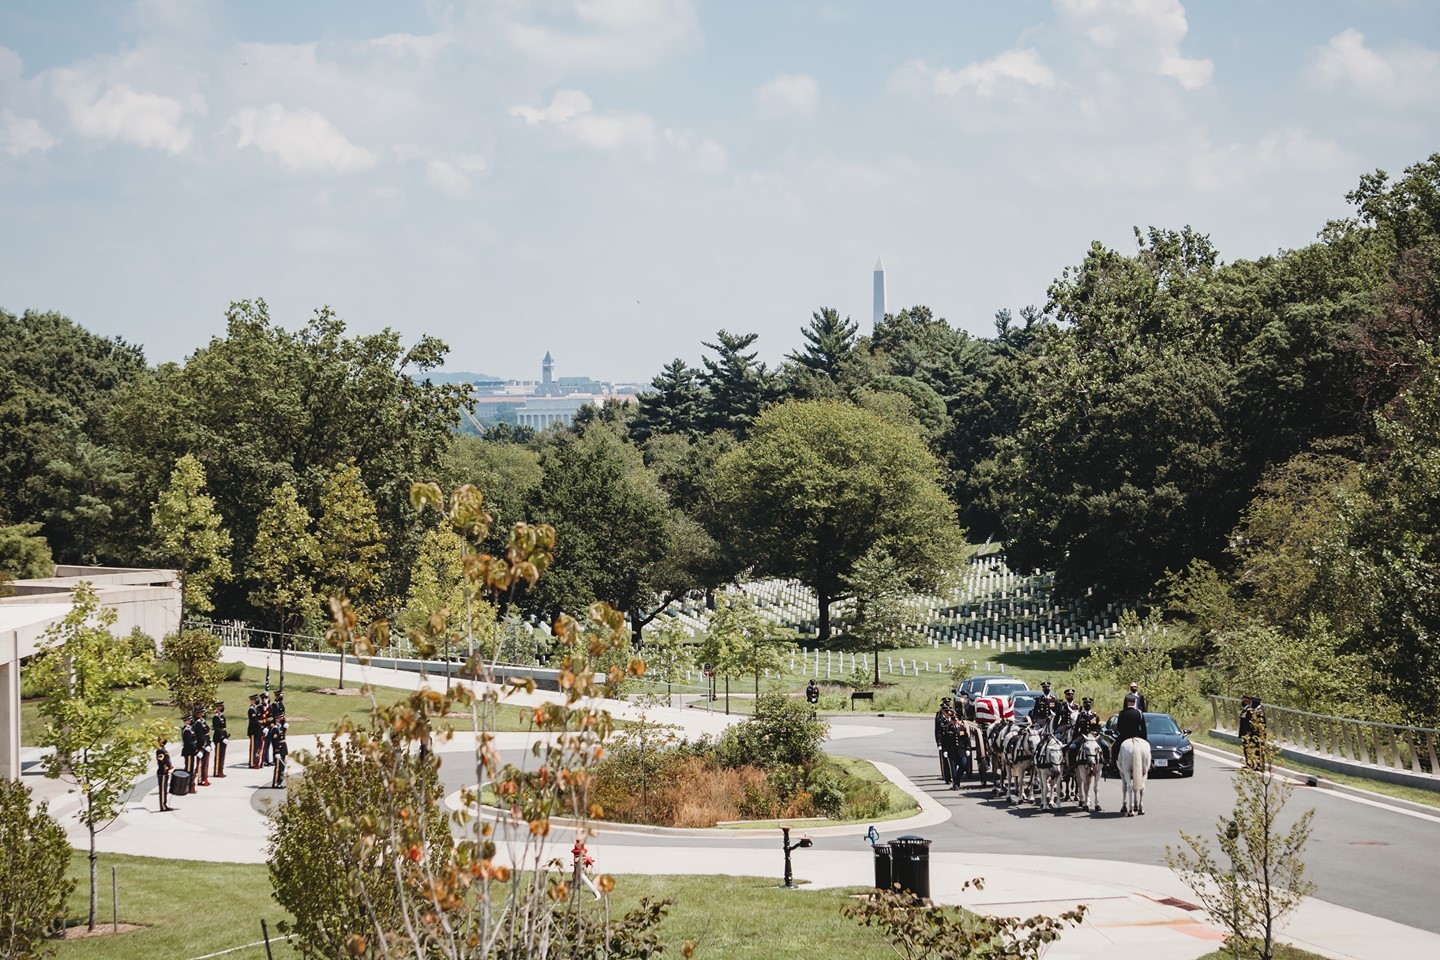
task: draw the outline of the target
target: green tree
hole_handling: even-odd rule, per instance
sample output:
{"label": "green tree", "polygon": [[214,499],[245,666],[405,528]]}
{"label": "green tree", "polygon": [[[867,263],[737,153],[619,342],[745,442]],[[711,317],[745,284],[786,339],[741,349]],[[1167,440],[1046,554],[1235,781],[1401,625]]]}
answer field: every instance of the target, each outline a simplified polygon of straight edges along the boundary
{"label": "green tree", "polygon": [[209,708],[217,701],[220,683],[223,677],[219,661],[221,642],[218,637],[205,630],[183,630],[178,634],[172,634],[164,638],[161,650],[161,658],[174,664],[175,672],[167,679],[172,701],[183,713],[192,714],[202,708]]}
{"label": "green tree", "polygon": [[653,596],[653,576],[665,560],[670,546],[669,504],[665,495],[646,468],[640,455],[611,425],[593,424],[580,435],[556,434],[541,453],[544,481],[536,490],[529,511],[531,516],[554,527],[557,535],[556,569],[522,598],[525,608],[550,614],[581,611],[596,598],[621,610],[636,611]]}
{"label": "green tree", "polygon": [[134,496],[135,478],[118,451],[91,441],[77,426],[56,436],[40,476],[32,478],[31,485],[43,507],[42,517],[63,561],[88,565],[110,560],[130,563],[139,552],[134,530],[141,527]]}
{"label": "green tree", "polygon": [[908,634],[907,623],[911,618],[909,599],[911,591],[901,564],[882,547],[872,547],[856,561],[845,582],[854,599],[854,615],[849,626],[850,634],[862,644],[870,648],[873,659],[875,686],[880,685],[879,650],[903,646]]}
{"label": "green tree", "polygon": [[17,960],[34,960],[54,954],[45,943],[55,921],[63,918],[67,900],[76,883],[67,874],[72,851],[63,828],[48,811],[48,801],[41,801],[31,810],[31,789],[21,781],[0,780],[0,876],[0,955]]}
{"label": "green tree", "polygon": [[[414,527],[407,502],[410,479],[432,473],[442,461],[462,406],[469,402],[464,385],[435,383],[428,375],[445,359],[446,344],[429,336],[406,345],[394,330],[354,336],[329,308],[318,309],[309,322],[289,331],[272,321],[267,304],[258,300],[233,303],[226,314],[226,331],[178,365],[165,365],[128,383],[116,396],[114,448],[125,450],[142,485],[185,453],[193,454],[206,468],[209,492],[237,546],[235,570],[250,569],[248,552],[256,538],[259,509],[277,485],[290,480],[306,506],[318,505],[321,488],[337,464],[354,461],[376,503],[393,576],[402,577],[409,570],[422,530]],[[237,608],[244,604],[249,585],[237,583],[226,600]],[[404,582],[387,583],[386,594],[403,596]]]}
{"label": "green tree", "polygon": [[684,680],[688,672],[694,668],[697,645],[686,627],[678,621],[670,620],[649,633],[642,649],[647,678],[665,682],[669,698],[672,684]]}
{"label": "green tree", "polygon": [[858,326],[847,317],[842,320],[835,309],[827,307],[813,313],[811,323],[801,330],[805,343],[802,349],[787,356],[790,365],[788,390],[791,396],[798,398],[837,398],[842,395],[842,384],[852,367],[857,344],[856,335]]}
{"label": "green tree", "polygon": [[422,636],[428,633],[467,642],[467,655],[479,653],[487,659],[495,655],[499,641],[496,607],[469,590],[464,565],[466,549],[465,540],[447,525],[439,525],[426,533],[412,571],[404,610],[396,618],[396,623],[405,635]]}
{"label": "green tree", "polygon": [[148,718],[149,704],[131,689],[154,680],[150,661],[132,657],[128,646],[112,635],[116,612],[101,606],[92,586],[83,583],[74,589],[71,611],[60,622],[48,628],[29,668],[29,680],[43,699],[38,710],[44,724],[36,740],[40,746],[54,748],[44,759],[46,776],[70,781],[83,802],[77,815],[89,833],[89,894],[88,929],[95,928],[97,899],[96,836],[124,810],[136,780],[145,772],[149,752],[164,727]]}
{"label": "green tree", "polygon": [[250,602],[270,615],[272,625],[280,632],[280,684],[283,689],[286,635],[293,633],[316,609],[317,599],[315,571],[320,561],[320,547],[310,530],[311,516],[299,502],[295,487],[286,481],[271,492],[268,505],[260,515],[256,540],[251,552],[248,579],[251,583]]}
{"label": "green tree", "polygon": [[228,554],[232,544],[230,534],[224,527],[213,498],[206,493],[206,473],[199,460],[187,453],[175,462],[169,484],[152,507],[152,528],[157,541],[157,552],[164,562],[174,563],[180,569],[182,582],[182,625],[186,613],[208,614],[214,610],[212,594],[217,583],[231,579],[232,569]]}
{"label": "green tree", "polygon": [[641,393],[637,398],[638,410],[630,425],[630,435],[635,442],[642,443],[657,435],[670,435],[693,438],[700,434],[704,395],[699,378],[700,372],[690,367],[679,357],[669,363],[651,381],[651,390]]}
{"label": "green tree", "polygon": [[725,456],[716,467],[717,499],[732,525],[729,541],[744,560],[754,564],[756,575],[799,579],[816,593],[819,604],[818,640],[823,644],[830,640],[830,604],[849,595],[845,582],[859,558],[878,545],[899,559],[912,590],[935,584],[963,553],[963,539],[955,521],[955,509],[939,485],[938,463],[913,431],[859,408],[831,400],[781,404],[763,414],[746,443]]}
{"label": "green tree", "polygon": [[1236,802],[1228,817],[1222,816],[1216,826],[1220,860],[1205,838],[1180,831],[1184,847],[1166,847],[1166,862],[1195,893],[1212,918],[1227,927],[1232,945],[1264,960],[1273,960],[1279,925],[1315,887],[1305,879],[1304,848],[1309,839],[1314,810],[1304,811],[1286,831],[1280,821],[1294,786],[1273,767],[1274,745],[1264,744],[1267,759],[1256,769],[1241,766],[1233,778]]}
{"label": "green tree", "polygon": [[743,439],[761,411],[771,400],[775,392],[775,380],[764,363],[756,363],[757,351],[746,352],[758,338],[758,334],[735,335],[723,329],[718,332],[714,343],[704,343],[705,347],[717,355],[713,358],[707,357],[702,360],[704,370],[698,377],[705,394],[701,425],[708,432],[726,430]]}
{"label": "green tree", "polygon": [[[358,617],[367,622],[373,620],[381,604],[379,594],[385,581],[383,560],[386,550],[378,520],[375,503],[369,497],[358,467],[353,462],[337,468],[322,485],[316,535],[319,557],[316,575],[321,593],[327,596],[340,596],[350,600]],[[342,689],[346,650],[340,649],[338,688]]]}
{"label": "green tree", "polygon": [[26,523],[9,526],[0,526],[0,572],[12,579],[40,579],[52,577],[55,571],[55,565],[47,541],[40,535],[41,527],[40,523]]}
{"label": "green tree", "polygon": [[[350,935],[378,926],[391,931],[404,926],[399,892],[391,881],[394,858],[407,852],[392,849],[393,839],[383,834],[374,845],[362,846],[351,843],[356,819],[387,806],[385,792],[390,785],[385,770],[367,761],[365,750],[351,737],[322,738],[306,759],[304,776],[292,780],[285,803],[271,809],[267,863],[275,900],[289,916],[279,924],[306,960],[325,960],[345,956]],[[446,837],[446,822],[435,761],[406,757],[395,771],[413,784],[421,812],[420,836],[434,838]],[[354,895],[357,877],[366,894],[363,898]]]}
{"label": "green tree", "polygon": [[732,678],[742,676],[747,672],[746,655],[750,642],[745,631],[747,620],[743,603],[740,598],[728,595],[717,598],[714,609],[709,612],[696,656],[701,663],[708,666],[714,676],[723,680],[725,692],[725,711],[729,714],[729,685]]}

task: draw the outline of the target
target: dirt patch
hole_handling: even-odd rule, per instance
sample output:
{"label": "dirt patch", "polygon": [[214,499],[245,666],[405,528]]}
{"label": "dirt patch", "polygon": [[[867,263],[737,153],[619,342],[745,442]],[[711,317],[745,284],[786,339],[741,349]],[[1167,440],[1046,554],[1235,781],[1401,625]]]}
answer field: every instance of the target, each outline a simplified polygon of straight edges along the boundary
{"label": "dirt patch", "polygon": [[314,693],[322,695],[354,697],[359,696],[364,696],[366,693],[365,689],[358,687],[350,688],[324,688],[313,690]]}
{"label": "dirt patch", "polygon": [[105,936],[117,933],[125,933],[144,928],[144,925],[125,923],[120,923],[117,928],[109,922],[98,923],[93,931],[83,924],[69,927],[65,931],[63,939],[68,940],[74,940]]}

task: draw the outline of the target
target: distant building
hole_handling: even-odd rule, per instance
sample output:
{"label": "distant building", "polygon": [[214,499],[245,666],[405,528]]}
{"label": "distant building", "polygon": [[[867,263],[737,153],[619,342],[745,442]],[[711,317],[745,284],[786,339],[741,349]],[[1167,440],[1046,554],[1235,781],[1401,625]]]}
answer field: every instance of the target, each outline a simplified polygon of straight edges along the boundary
{"label": "distant building", "polygon": [[514,411],[517,426],[529,427],[538,431],[557,423],[569,425],[580,409],[588,405],[599,407],[608,399],[624,401],[634,399],[634,395],[618,393],[613,384],[597,381],[589,377],[556,377],[554,359],[548,350],[542,362],[542,378],[539,385]]}

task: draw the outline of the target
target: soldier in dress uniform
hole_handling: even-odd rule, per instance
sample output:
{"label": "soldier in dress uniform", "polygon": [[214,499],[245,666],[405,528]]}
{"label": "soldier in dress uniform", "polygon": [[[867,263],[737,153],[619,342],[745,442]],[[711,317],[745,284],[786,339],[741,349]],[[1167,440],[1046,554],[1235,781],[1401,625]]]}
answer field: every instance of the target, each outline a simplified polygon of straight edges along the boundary
{"label": "soldier in dress uniform", "polygon": [[1057,718],[1060,725],[1064,727],[1072,727],[1080,711],[1080,706],[1075,700],[1075,689],[1067,688],[1064,692],[1064,699],[1057,704]]}
{"label": "soldier in dress uniform", "polygon": [[250,694],[247,712],[248,762],[251,769],[258,769],[260,765],[260,750],[261,732],[259,698],[259,694]]}
{"label": "soldier in dress uniform", "polygon": [[286,741],[286,724],[281,720],[276,720],[271,724],[270,733],[270,740],[273,753],[274,771],[272,782],[272,788],[279,788],[284,787],[286,760],[288,753],[288,747]]}
{"label": "soldier in dress uniform", "polygon": [[1050,681],[1044,681],[1041,686],[1042,695],[1036,698],[1029,715],[1029,719],[1036,729],[1043,730],[1047,729],[1054,717],[1056,700],[1050,690],[1051,686]]}
{"label": "soldier in dress uniform", "polygon": [[270,698],[267,693],[262,693],[259,704],[260,708],[259,714],[260,732],[260,766],[269,766],[271,762],[271,755],[270,730],[272,719]]}
{"label": "soldier in dress uniform", "polygon": [[211,720],[211,734],[213,754],[213,768],[214,776],[222,778],[226,776],[224,769],[228,738],[228,729],[223,702],[217,701],[214,706],[215,710]]}
{"label": "soldier in dress uniform", "polygon": [[209,775],[209,763],[211,751],[211,741],[209,725],[204,708],[196,712],[193,724],[196,745],[196,772],[199,780],[194,781],[197,786],[210,786]]}
{"label": "soldier in dress uniform", "polygon": [[169,804],[170,781],[173,770],[173,762],[168,752],[166,739],[162,736],[158,738],[155,757],[157,767],[156,771],[159,794],[159,812],[167,812],[172,809]]}
{"label": "soldier in dress uniform", "polygon": [[182,749],[182,760],[185,772],[191,777],[190,783],[194,784],[196,742],[192,722],[192,716],[188,713],[182,718],[181,725]]}
{"label": "soldier in dress uniform", "polygon": [[1256,697],[1242,697],[1238,730],[1244,753],[1246,767],[1257,770],[1263,767],[1264,756],[1263,743],[1265,735],[1265,715],[1260,699]]}
{"label": "soldier in dress uniform", "polygon": [[962,779],[968,772],[969,763],[968,744],[961,744],[965,737],[962,718],[952,709],[948,709],[943,740],[943,746],[949,759],[950,781],[953,789],[959,789]]}

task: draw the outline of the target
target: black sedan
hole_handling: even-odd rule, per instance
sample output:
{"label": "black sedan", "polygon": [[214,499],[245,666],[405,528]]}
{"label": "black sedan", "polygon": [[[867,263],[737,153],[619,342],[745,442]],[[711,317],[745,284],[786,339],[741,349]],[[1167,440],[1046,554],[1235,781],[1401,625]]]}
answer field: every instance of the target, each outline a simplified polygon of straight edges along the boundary
{"label": "black sedan", "polygon": [[[1147,738],[1151,746],[1152,761],[1150,773],[1175,773],[1182,777],[1193,777],[1195,759],[1193,747],[1188,738],[1188,731],[1182,730],[1170,715],[1161,713],[1145,713]],[[1106,723],[1101,735],[1110,749],[1113,772],[1116,717],[1111,717]]]}

